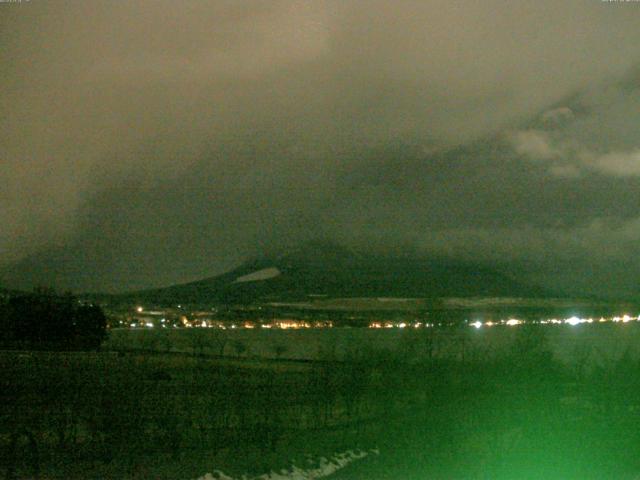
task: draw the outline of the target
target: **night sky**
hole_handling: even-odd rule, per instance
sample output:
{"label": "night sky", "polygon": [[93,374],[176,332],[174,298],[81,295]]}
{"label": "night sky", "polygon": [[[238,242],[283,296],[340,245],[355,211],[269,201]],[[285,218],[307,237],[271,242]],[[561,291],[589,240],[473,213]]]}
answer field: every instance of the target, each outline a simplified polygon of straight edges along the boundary
{"label": "night sky", "polygon": [[40,284],[85,291],[118,291],[183,282],[220,273],[261,252],[319,238],[355,247],[396,250],[405,248],[428,255],[445,255],[501,268],[536,283],[577,292],[622,295],[640,292],[640,2],[566,1],[275,1],[24,1],[0,4],[0,286],[25,288]]}

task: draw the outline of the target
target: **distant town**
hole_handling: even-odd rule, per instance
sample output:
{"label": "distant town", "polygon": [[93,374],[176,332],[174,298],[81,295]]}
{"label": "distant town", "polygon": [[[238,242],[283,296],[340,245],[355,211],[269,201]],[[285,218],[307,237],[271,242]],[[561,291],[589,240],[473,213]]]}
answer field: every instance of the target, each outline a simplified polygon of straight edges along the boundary
{"label": "distant town", "polygon": [[281,305],[266,304],[253,306],[216,306],[205,309],[179,305],[164,307],[139,305],[121,306],[114,308],[104,307],[108,320],[108,329],[124,328],[128,329],[181,328],[254,329],[321,329],[339,327],[382,329],[426,328],[439,327],[468,326],[476,329],[503,326],[511,327],[526,324],[557,325],[573,325],[600,323],[626,323],[640,321],[640,315],[633,315],[629,313],[585,316],[574,315],[568,316],[551,316],[540,310],[529,311],[517,316],[500,316],[505,312],[493,311],[474,315],[470,309],[428,310],[424,309],[406,310],[318,310],[299,308],[285,308]]}

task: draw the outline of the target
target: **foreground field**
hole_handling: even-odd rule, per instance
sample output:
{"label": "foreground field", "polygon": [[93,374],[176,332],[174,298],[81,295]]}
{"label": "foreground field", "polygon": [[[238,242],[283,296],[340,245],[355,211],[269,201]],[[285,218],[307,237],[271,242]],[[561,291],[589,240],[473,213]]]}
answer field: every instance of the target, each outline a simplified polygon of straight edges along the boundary
{"label": "foreground field", "polygon": [[261,472],[266,469],[285,467],[295,458],[306,460],[305,454],[328,455],[360,446],[355,438],[361,426],[383,413],[384,409],[373,404],[371,393],[364,390],[365,373],[356,364],[339,366],[299,364],[284,362],[239,362],[172,354],[148,354],[5,352],[0,355],[1,366],[0,427],[0,464],[6,478],[150,478],[196,478],[215,466],[231,473]]}
{"label": "foreground field", "polygon": [[335,478],[350,479],[634,479],[640,472],[640,363],[630,355],[592,361],[586,353],[580,358],[591,365],[587,370],[581,362],[564,363],[555,358],[548,328],[516,328],[502,348],[476,348],[466,335],[478,332],[438,332],[443,337],[423,336],[402,339],[395,349],[380,349],[367,342],[350,340],[345,357],[337,359],[325,352],[322,361],[269,360],[253,357],[245,350],[231,353],[231,358],[208,357],[198,348],[191,354],[150,352],[77,354],[6,352],[1,354],[0,474],[8,478],[139,478],[194,479],[219,469],[232,478],[254,477],[349,450],[380,451],[335,473]]}

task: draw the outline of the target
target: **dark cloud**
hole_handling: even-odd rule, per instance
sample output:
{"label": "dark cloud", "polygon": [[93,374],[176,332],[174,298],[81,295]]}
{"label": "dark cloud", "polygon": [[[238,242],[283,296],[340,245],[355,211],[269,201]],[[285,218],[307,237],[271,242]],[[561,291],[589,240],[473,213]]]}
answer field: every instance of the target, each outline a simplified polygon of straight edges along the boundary
{"label": "dark cloud", "polygon": [[637,124],[639,113],[640,5],[601,2],[445,2],[163,1],[150,2],[31,2],[0,4],[3,76],[0,175],[0,264],[5,265],[5,281],[22,285],[50,282],[79,289],[124,289],[173,283],[219,272],[260,250],[320,237],[389,248],[404,245],[529,271],[545,281],[595,290],[603,289],[595,274],[620,277],[614,288],[627,291],[634,280],[620,265],[637,250],[640,185]]}

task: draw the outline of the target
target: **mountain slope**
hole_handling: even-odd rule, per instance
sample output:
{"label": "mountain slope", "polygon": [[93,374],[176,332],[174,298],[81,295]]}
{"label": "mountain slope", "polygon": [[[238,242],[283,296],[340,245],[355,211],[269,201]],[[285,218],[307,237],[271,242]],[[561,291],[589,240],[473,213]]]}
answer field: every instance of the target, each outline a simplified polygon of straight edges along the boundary
{"label": "mountain slope", "polygon": [[549,293],[540,288],[530,286],[493,269],[477,265],[445,259],[424,258],[406,255],[376,255],[353,251],[331,244],[311,243],[285,254],[267,256],[249,261],[234,270],[221,275],[189,283],[158,289],[136,292],[126,296],[156,303],[249,303],[257,301],[298,300],[306,298],[310,295],[320,295],[332,297],[385,297],[502,296],[535,297],[544,296]]}

